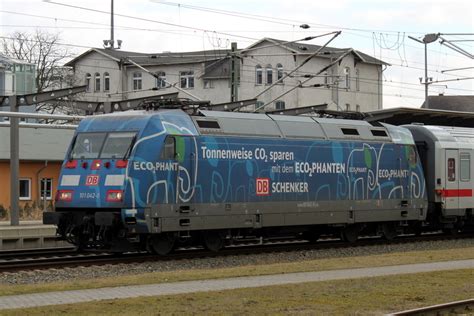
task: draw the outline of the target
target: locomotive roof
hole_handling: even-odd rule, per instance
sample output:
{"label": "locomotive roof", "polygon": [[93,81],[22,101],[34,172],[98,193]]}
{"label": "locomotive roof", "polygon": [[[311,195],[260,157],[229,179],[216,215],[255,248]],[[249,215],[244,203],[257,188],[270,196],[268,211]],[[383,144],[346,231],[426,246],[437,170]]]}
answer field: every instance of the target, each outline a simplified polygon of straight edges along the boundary
{"label": "locomotive roof", "polygon": [[309,116],[294,116],[258,113],[227,112],[219,111],[199,110],[197,115],[190,115],[179,109],[161,109],[157,111],[129,111],[93,116],[82,121],[78,129],[79,132],[86,131],[123,130],[144,128],[148,121],[157,118],[179,126],[191,124],[192,128],[186,129],[193,135],[197,133],[204,135],[227,135],[251,137],[288,138],[297,139],[359,140],[364,141],[379,141],[406,144],[414,144],[413,138],[407,129],[382,123],[381,125],[375,126],[366,121],[324,118]]}
{"label": "locomotive roof", "polygon": [[261,136],[259,137],[329,139],[379,141],[413,144],[413,140],[410,134],[406,129],[385,124],[381,126],[375,126],[366,121],[323,118],[308,116],[292,116],[257,113],[225,112],[216,111],[200,110],[201,116],[194,116],[192,117],[198,130],[201,134],[222,135]]}

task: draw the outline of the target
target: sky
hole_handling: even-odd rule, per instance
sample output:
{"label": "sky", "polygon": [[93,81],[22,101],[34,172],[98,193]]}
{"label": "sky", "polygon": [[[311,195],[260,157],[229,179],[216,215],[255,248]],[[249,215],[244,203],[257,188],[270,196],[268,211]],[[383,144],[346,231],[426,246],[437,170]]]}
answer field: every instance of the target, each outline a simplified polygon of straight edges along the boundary
{"label": "sky", "polygon": [[[310,0],[243,0],[237,1],[219,0],[188,1],[136,0],[114,0],[114,38],[122,40],[122,50],[149,53],[207,50],[229,48],[231,42],[237,42],[239,48],[244,48],[265,37],[291,41],[341,30],[340,35],[330,43],[330,47],[345,48],[351,47],[391,64],[383,72],[384,108],[403,107],[419,108],[424,100],[424,85],[420,84],[420,78],[424,78],[424,45],[408,38],[410,36],[421,39],[427,34],[438,33],[446,40],[462,40],[454,43],[470,54],[474,54],[474,0],[420,0],[382,1],[378,0],[356,1],[344,0],[332,1]],[[70,51],[71,56],[77,56],[91,47],[102,47],[103,39],[110,39],[110,0],[48,0],[0,0],[0,38],[7,38],[16,31],[33,32],[38,29],[50,33],[59,33],[61,44]],[[474,60],[449,48],[438,41],[428,44],[428,75],[434,82],[429,87],[429,95],[473,95],[474,79],[474,68],[459,70],[454,69],[474,67]],[[324,36],[306,43],[323,45],[331,36]],[[310,28],[299,28],[306,23]]]}

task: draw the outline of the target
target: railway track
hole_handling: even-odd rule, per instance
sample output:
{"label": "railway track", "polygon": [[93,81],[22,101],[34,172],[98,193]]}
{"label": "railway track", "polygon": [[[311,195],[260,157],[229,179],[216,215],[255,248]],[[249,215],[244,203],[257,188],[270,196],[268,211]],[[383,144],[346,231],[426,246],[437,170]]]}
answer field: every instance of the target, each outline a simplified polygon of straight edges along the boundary
{"label": "railway track", "polygon": [[473,234],[464,234],[457,236],[448,236],[441,234],[430,234],[421,237],[409,236],[401,236],[391,241],[373,237],[363,238],[354,243],[343,242],[338,239],[327,238],[314,243],[301,240],[295,240],[275,239],[262,243],[258,241],[250,241],[235,243],[217,252],[213,252],[197,247],[185,247],[179,248],[167,256],[154,255],[144,252],[139,252],[120,254],[115,254],[104,252],[78,252],[73,249],[64,249],[60,251],[49,250],[28,252],[24,251],[15,254],[11,252],[5,253],[0,252],[0,273],[6,272],[25,271],[44,269],[113,264],[139,263],[153,261],[163,261],[193,259],[239,255],[245,255],[278,252],[288,252],[295,251],[332,249],[380,245],[387,245],[466,238],[472,238]]}
{"label": "railway track", "polygon": [[388,315],[391,316],[410,316],[433,315],[470,315],[474,314],[474,299],[469,299],[467,300],[459,301],[436,305],[414,309],[398,312]]}

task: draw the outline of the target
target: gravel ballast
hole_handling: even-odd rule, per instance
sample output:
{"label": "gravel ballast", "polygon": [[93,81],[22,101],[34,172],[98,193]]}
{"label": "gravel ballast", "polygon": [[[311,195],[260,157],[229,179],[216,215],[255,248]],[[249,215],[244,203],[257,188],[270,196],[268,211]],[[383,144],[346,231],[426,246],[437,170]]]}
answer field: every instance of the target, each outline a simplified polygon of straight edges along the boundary
{"label": "gravel ballast", "polygon": [[414,251],[425,251],[474,247],[474,238],[439,241],[431,241],[411,243],[365,246],[331,249],[320,249],[245,255],[186,259],[138,263],[110,265],[41,270],[0,274],[0,284],[36,284],[56,282],[66,282],[80,280],[141,274],[145,273],[173,271],[195,269],[210,269],[240,267],[250,265],[259,265],[294,262],[319,259],[342,258]]}

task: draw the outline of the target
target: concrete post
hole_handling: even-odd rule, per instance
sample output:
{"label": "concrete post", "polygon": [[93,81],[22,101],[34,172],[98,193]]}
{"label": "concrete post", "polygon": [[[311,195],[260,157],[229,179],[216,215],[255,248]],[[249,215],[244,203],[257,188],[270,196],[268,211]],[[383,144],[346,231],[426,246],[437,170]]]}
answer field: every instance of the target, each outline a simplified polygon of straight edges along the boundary
{"label": "concrete post", "polygon": [[[10,206],[11,226],[19,226],[19,118],[14,117],[10,117]],[[10,108],[10,112],[18,112],[17,101],[17,96],[15,95],[10,97],[9,96]]]}

